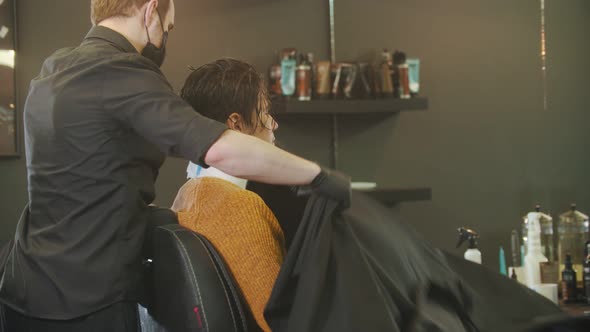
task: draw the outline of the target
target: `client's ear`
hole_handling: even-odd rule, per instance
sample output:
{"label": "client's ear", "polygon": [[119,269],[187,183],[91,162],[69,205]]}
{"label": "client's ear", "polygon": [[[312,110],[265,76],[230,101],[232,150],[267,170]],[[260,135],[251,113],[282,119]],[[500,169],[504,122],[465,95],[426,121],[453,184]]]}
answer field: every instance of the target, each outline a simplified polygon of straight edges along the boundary
{"label": "client's ear", "polygon": [[235,113],[230,114],[226,122],[226,124],[230,129],[235,130],[241,132],[245,129],[243,122],[243,120],[240,114],[233,112]]}

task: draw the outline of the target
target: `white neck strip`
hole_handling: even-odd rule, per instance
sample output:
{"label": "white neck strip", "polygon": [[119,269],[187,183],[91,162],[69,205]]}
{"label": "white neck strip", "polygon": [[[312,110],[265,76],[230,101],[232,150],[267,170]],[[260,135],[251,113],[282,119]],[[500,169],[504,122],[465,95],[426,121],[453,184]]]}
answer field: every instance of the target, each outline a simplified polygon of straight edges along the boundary
{"label": "white neck strip", "polygon": [[190,162],[187,168],[187,178],[195,178],[210,177],[219,178],[230,182],[234,184],[243,189],[245,189],[247,184],[247,180],[235,177],[213,167],[205,168]]}

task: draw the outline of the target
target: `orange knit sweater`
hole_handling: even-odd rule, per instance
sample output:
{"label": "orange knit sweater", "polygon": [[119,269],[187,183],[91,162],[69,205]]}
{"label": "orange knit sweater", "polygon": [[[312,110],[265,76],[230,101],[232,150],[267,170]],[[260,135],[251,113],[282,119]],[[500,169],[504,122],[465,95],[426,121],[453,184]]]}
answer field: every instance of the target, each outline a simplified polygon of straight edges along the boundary
{"label": "orange knit sweater", "polygon": [[276,217],[257,194],[243,189],[228,181],[212,177],[204,177],[190,180],[181,187],[171,209],[178,213],[179,224],[205,236],[215,247],[225,260],[258,324],[265,331],[271,331],[263,316],[263,312],[272,290],[285,255],[284,236]]}

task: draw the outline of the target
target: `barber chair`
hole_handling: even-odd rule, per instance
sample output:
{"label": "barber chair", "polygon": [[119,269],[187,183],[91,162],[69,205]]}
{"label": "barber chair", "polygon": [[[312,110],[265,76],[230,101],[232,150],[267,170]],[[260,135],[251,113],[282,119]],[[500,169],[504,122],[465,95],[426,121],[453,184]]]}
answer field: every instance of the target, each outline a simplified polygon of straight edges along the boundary
{"label": "barber chair", "polygon": [[173,332],[196,331],[221,332],[243,332],[260,331],[249,309],[244,303],[241,293],[220,255],[206,238],[177,224],[156,227],[153,233],[152,239],[155,250],[149,267],[148,286],[150,293],[149,310],[139,306],[140,321],[143,332]]}

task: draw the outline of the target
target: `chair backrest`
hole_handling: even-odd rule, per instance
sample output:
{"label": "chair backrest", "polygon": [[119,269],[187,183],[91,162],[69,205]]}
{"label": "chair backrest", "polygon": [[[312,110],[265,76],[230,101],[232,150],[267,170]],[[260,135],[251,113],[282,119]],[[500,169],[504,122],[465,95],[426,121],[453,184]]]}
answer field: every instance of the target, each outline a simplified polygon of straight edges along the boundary
{"label": "chair backrest", "polygon": [[207,331],[214,332],[231,332],[260,331],[249,309],[243,305],[243,298],[224,262],[213,246],[206,238],[179,225],[175,224],[157,227],[153,235],[154,255],[151,268],[152,278],[152,307],[149,314],[140,308],[140,318],[144,331],[157,332]]}

